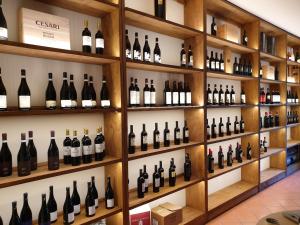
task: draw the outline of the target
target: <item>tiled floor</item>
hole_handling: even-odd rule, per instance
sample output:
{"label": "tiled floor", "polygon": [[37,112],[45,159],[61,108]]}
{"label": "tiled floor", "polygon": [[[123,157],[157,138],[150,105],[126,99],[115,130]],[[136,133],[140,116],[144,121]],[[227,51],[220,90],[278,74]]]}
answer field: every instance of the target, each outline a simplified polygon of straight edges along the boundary
{"label": "tiled floor", "polygon": [[221,215],[207,224],[208,225],[256,225],[259,220],[263,217],[271,213],[287,210],[300,210],[300,171],[292,175],[277,183],[249,199],[235,207]]}

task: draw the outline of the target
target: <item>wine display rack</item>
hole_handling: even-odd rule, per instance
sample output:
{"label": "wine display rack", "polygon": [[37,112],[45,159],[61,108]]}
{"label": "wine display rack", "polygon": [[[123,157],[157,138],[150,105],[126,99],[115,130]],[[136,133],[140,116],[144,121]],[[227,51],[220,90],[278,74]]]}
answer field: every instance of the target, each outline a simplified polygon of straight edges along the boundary
{"label": "wine display rack", "polygon": [[[289,175],[286,163],[287,148],[300,145],[300,123],[287,125],[287,111],[297,111],[300,116],[300,104],[291,104],[286,102],[287,90],[291,90],[300,96],[300,77],[296,77],[294,82],[288,80],[288,68],[292,67],[300,70],[300,63],[287,60],[287,46],[300,48],[300,38],[293,35],[225,0],[175,0],[182,6],[184,13],[184,20],[183,24],[159,18],[144,12],[128,7],[124,0],[35,0],[46,4],[100,18],[105,41],[104,55],[90,54],[72,50],[64,50],[20,43],[15,41],[0,41],[0,53],[84,64],[89,65],[101,65],[110,91],[111,108],[105,109],[93,109],[47,110],[42,106],[35,106],[29,111],[21,111],[14,107],[9,107],[7,111],[0,111],[0,117],[18,117],[29,116],[28,120],[36,116],[73,115],[82,114],[87,117],[91,114],[103,115],[107,155],[103,161],[84,164],[76,167],[61,165],[59,170],[48,172],[46,162],[39,162],[37,171],[26,177],[17,177],[15,169],[12,177],[0,178],[0,189],[14,186],[100,167],[104,168],[106,176],[112,177],[112,185],[115,192],[116,208],[109,210],[105,209],[102,199],[94,217],[87,217],[81,215],[75,219],[75,224],[91,224],[105,217],[108,225],[129,225],[129,210],[179,192],[185,191],[185,202],[182,225],[204,224],[232,207]],[[157,113],[179,111],[188,123],[190,142],[154,149],[150,144],[147,151],[141,151],[139,146],[134,154],[128,154],[128,131],[130,114],[143,114],[146,121],[153,113]],[[166,106],[159,104],[153,107],[128,107],[128,92],[129,70],[137,70],[141,73],[165,73],[171,76],[180,76],[183,81],[189,82],[192,95],[192,106]],[[188,68],[175,65],[140,62],[126,59],[125,50],[125,26],[130,26],[164,35],[169,38],[178,38],[187,46],[192,45],[194,61],[194,68]],[[165,186],[157,193],[152,193],[151,183],[148,192],[143,199],[137,198],[136,188],[129,188],[129,183],[137,180],[129,180],[130,168],[129,164],[153,156],[158,161],[162,154],[173,153],[180,150],[189,153],[192,163],[192,176],[190,181],[185,182],[181,173],[177,177],[176,187]],[[208,149],[213,145],[236,140],[241,143],[244,155],[248,142],[252,145],[252,160],[244,159],[242,163],[234,162],[232,166],[221,169],[215,169],[214,173],[208,173],[207,164]],[[238,110],[245,121],[245,132],[208,140],[205,121],[216,109],[225,113],[231,109]],[[208,79],[237,82],[245,92],[247,104],[225,105],[206,105],[206,88]],[[248,36],[248,47],[229,39],[211,35],[207,23],[208,16],[212,16],[225,22],[233,24],[246,31]],[[209,48],[215,48],[224,52],[225,72],[211,71],[206,67],[206,52]],[[277,104],[259,104],[259,90],[262,85],[280,90],[281,102]],[[252,62],[253,72],[252,76],[246,76],[233,73],[233,60],[236,53]],[[277,38],[276,55],[263,52],[260,48],[260,35],[261,31],[273,34]],[[260,129],[259,122],[261,113],[267,111],[280,114],[280,126]],[[279,68],[279,80],[259,78],[260,61],[265,61]],[[236,172],[240,171],[241,179],[213,192],[209,192],[212,182]],[[269,136],[269,147],[266,153],[260,153],[260,140],[265,134]],[[265,159],[270,163],[268,169],[262,166]],[[62,217],[60,212],[57,224],[62,224]]]}

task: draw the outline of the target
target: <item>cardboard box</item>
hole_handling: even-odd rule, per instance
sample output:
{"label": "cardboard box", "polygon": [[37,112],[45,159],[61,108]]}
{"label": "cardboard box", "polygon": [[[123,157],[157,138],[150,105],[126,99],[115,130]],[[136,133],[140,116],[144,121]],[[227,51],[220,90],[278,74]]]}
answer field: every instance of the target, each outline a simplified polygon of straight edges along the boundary
{"label": "cardboard box", "polygon": [[175,223],[176,217],[176,213],[164,208],[160,206],[156,206],[158,207],[152,208],[151,213],[152,221],[152,225],[178,225],[178,223]]}
{"label": "cardboard box", "polygon": [[268,79],[275,80],[275,67],[273,66],[265,65],[263,66],[262,67],[263,73],[263,77],[264,79]]}
{"label": "cardboard box", "polygon": [[218,28],[217,33],[218,38],[219,37],[236,43],[239,43],[240,39],[240,36],[237,34],[239,34],[238,29],[237,27],[228,23],[217,26],[219,27]]}
{"label": "cardboard box", "polygon": [[151,215],[150,211],[151,211],[150,207],[148,204],[136,208],[132,210],[131,209],[129,213],[130,215],[130,225],[151,225]]}
{"label": "cardboard box", "polygon": [[175,221],[174,222],[175,224],[183,222],[182,221],[183,216],[182,207],[179,206],[171,203],[163,203],[165,204],[161,204],[160,207],[167,209],[170,211],[175,213],[176,217]]}

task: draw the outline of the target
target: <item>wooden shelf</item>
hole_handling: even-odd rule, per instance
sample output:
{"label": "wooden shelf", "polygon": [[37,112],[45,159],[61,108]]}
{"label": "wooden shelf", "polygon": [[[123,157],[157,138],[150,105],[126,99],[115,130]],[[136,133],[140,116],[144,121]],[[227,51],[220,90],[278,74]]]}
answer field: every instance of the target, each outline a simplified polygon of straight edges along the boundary
{"label": "wooden shelf", "polygon": [[260,56],[261,60],[264,60],[270,62],[280,62],[285,61],[285,59],[277,56],[272,55],[268,53],[262,52],[260,52]]}
{"label": "wooden shelf", "polygon": [[273,104],[259,104],[260,107],[274,107],[285,106],[285,104],[281,103],[275,103]]}
{"label": "wooden shelf", "polygon": [[77,172],[91,169],[108,165],[116,163],[121,162],[121,159],[114,157],[110,156],[106,156],[103,161],[93,161],[92,163],[86,164],[82,164],[78,166],[65,165],[62,163],[60,163],[60,167],[58,170],[50,171],[49,172],[47,163],[41,163],[36,171],[32,171],[30,175],[22,177],[18,177],[17,172],[16,170],[13,171],[13,175],[8,177],[1,177],[0,180],[0,188],[3,188],[30,182],[44,179],[53,177]]}
{"label": "wooden shelf", "polygon": [[232,105],[207,105],[207,108],[210,109],[210,108],[212,109],[216,109],[221,108],[219,109],[230,108],[246,108],[255,107],[258,105],[250,104],[236,104]]}
{"label": "wooden shelf", "polygon": [[207,77],[214,78],[222,79],[237,80],[241,81],[248,80],[254,80],[258,79],[258,78],[250,76],[234,74],[227,73],[214,71],[207,71]]}
{"label": "wooden shelf", "polygon": [[243,54],[248,53],[255,53],[257,50],[250,48],[246,46],[240,45],[242,44],[237,43],[221,38],[217,37],[207,34],[207,44],[210,46],[218,48],[222,48],[222,49],[226,47],[230,48],[232,51]]}
{"label": "wooden shelf", "polygon": [[227,166],[225,160],[225,165],[224,169],[220,169],[218,168],[218,164],[215,164],[215,168],[214,173],[208,173],[208,180],[212,179],[227,173],[240,168],[244,166],[254,162],[258,160],[255,158],[248,160],[244,157],[243,158],[243,162],[241,163],[236,162],[236,160],[234,160],[234,162],[232,166],[230,167]]}
{"label": "wooden shelf", "polygon": [[[141,151],[140,148],[136,150],[137,151],[133,154],[128,154],[128,160],[133,160],[146,157],[169,152],[187,148],[193,147],[204,144],[200,142],[196,142],[182,143],[182,140],[180,145],[174,145],[173,141],[170,146],[171,147],[162,147],[158,149],[153,149],[153,147],[152,145],[148,146],[148,150],[146,151]],[[159,145],[163,146],[163,142]]]}
{"label": "wooden shelf", "polygon": [[172,110],[178,110],[195,109],[201,109],[204,107],[202,106],[155,106],[153,107],[129,107],[128,106],[127,111],[135,112],[133,111],[155,111]]}
{"label": "wooden shelf", "polygon": [[79,12],[79,13],[83,13],[88,14],[92,16],[99,17],[101,17],[118,9],[118,5],[110,2],[106,0],[84,0],[86,1],[78,0],[38,0],[38,1],[57,6],[63,8]]}
{"label": "wooden shelf", "polygon": [[236,183],[218,191],[209,195],[208,198],[208,211],[212,210],[217,207],[223,204],[240,195],[256,187],[256,185],[243,181],[241,181]]}
{"label": "wooden shelf", "polygon": [[126,24],[127,24],[151,31],[156,32],[177,38],[184,39],[186,39],[194,37],[200,35],[202,35],[202,32],[184,25],[179,24],[168,20],[161,19],[152,15],[141,12],[134,9],[129,8],[125,7],[125,12]]}
{"label": "wooden shelf", "polygon": [[127,68],[144,70],[148,71],[163,72],[168,73],[187,74],[191,74],[196,73],[203,72],[203,70],[194,68],[191,68],[178,66],[163,64],[152,63],[140,61],[137,61],[127,60],[126,67],[127,65]]}
{"label": "wooden shelf", "polygon": [[64,109],[58,108],[54,110],[50,110],[45,108],[46,107],[33,107],[31,108],[33,109],[24,111],[20,110],[16,107],[12,107],[5,111],[0,111],[0,117],[3,116],[22,116],[41,115],[50,115],[69,114],[74,114],[93,113],[117,112],[122,110],[115,108],[102,108],[86,109],[82,108],[70,109]]}
{"label": "wooden shelf", "polygon": [[296,106],[300,106],[300,103],[287,103],[287,106],[291,107]]}
{"label": "wooden shelf", "polygon": [[271,84],[284,84],[285,82],[286,81],[282,81],[270,79],[260,78],[260,82],[262,83]]}
{"label": "wooden shelf", "polygon": [[287,65],[292,66],[300,66],[300,63],[299,63],[295,61],[293,61],[287,60]]}
{"label": "wooden shelf", "polygon": [[75,62],[79,63],[92,64],[100,65],[113,63],[119,61],[118,57],[85,53],[79,51],[67,50],[60,49],[28,44],[21,43],[10,41],[5,41],[1,40],[0,43],[0,53],[19,55],[31,57],[42,58],[56,60]]}
{"label": "wooden shelf", "polygon": [[130,190],[129,195],[129,209],[132,209],[142,205],[158,199],[176,192],[198,183],[202,181],[202,179],[196,177],[192,177],[190,181],[186,182],[184,181],[184,177],[181,175],[177,177],[177,178],[175,187],[170,187],[168,186],[168,182],[166,179],[165,183],[165,187],[160,188],[160,191],[157,193],[153,193],[152,187],[152,183],[151,185],[149,185],[148,193],[145,193],[145,194],[144,198],[138,198],[136,189]]}
{"label": "wooden shelf", "polygon": [[249,136],[257,133],[255,132],[249,132],[245,131],[244,133],[234,134],[233,134],[230,136],[226,136],[226,135],[223,137],[218,137],[214,139],[207,140],[207,144],[212,144],[216,143],[230,140],[240,138],[247,136]]}
{"label": "wooden shelf", "polygon": [[273,131],[275,131],[286,127],[284,126],[277,126],[279,127],[265,128],[260,129],[260,133],[268,132]]}
{"label": "wooden shelf", "polygon": [[188,224],[193,221],[200,217],[204,216],[205,213],[203,211],[194,209],[194,208],[189,207],[185,207],[182,209],[182,213],[183,215],[182,222],[178,224],[180,225],[184,225]]}
{"label": "wooden shelf", "polygon": [[276,148],[268,147],[267,152],[261,153],[260,155],[260,159],[263,159],[269,157],[273,155],[275,155],[283,151],[285,151],[285,149],[283,148]]}
{"label": "wooden shelf", "polygon": [[287,143],[287,148],[290,148],[300,144],[300,140],[288,140]]}
{"label": "wooden shelf", "polygon": [[260,183],[263,183],[275,177],[281,175],[279,174],[285,173],[285,171],[280,169],[273,168],[269,168],[263,171],[261,171],[261,176]]}
{"label": "wooden shelf", "polygon": [[300,85],[299,83],[289,82],[286,83],[288,87],[289,86],[299,87]]}
{"label": "wooden shelf", "polygon": [[295,127],[300,125],[300,123],[295,123],[291,124],[287,124],[286,127],[291,128],[291,127]]}

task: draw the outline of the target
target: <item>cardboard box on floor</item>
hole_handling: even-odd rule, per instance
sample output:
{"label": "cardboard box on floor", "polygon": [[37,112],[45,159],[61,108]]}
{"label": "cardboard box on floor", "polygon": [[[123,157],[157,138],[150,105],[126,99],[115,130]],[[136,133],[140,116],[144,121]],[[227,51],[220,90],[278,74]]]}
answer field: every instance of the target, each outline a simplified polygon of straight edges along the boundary
{"label": "cardboard box on floor", "polygon": [[182,222],[182,207],[175,205],[171,203],[165,203],[156,207],[151,210],[152,221],[152,225],[177,225]]}

